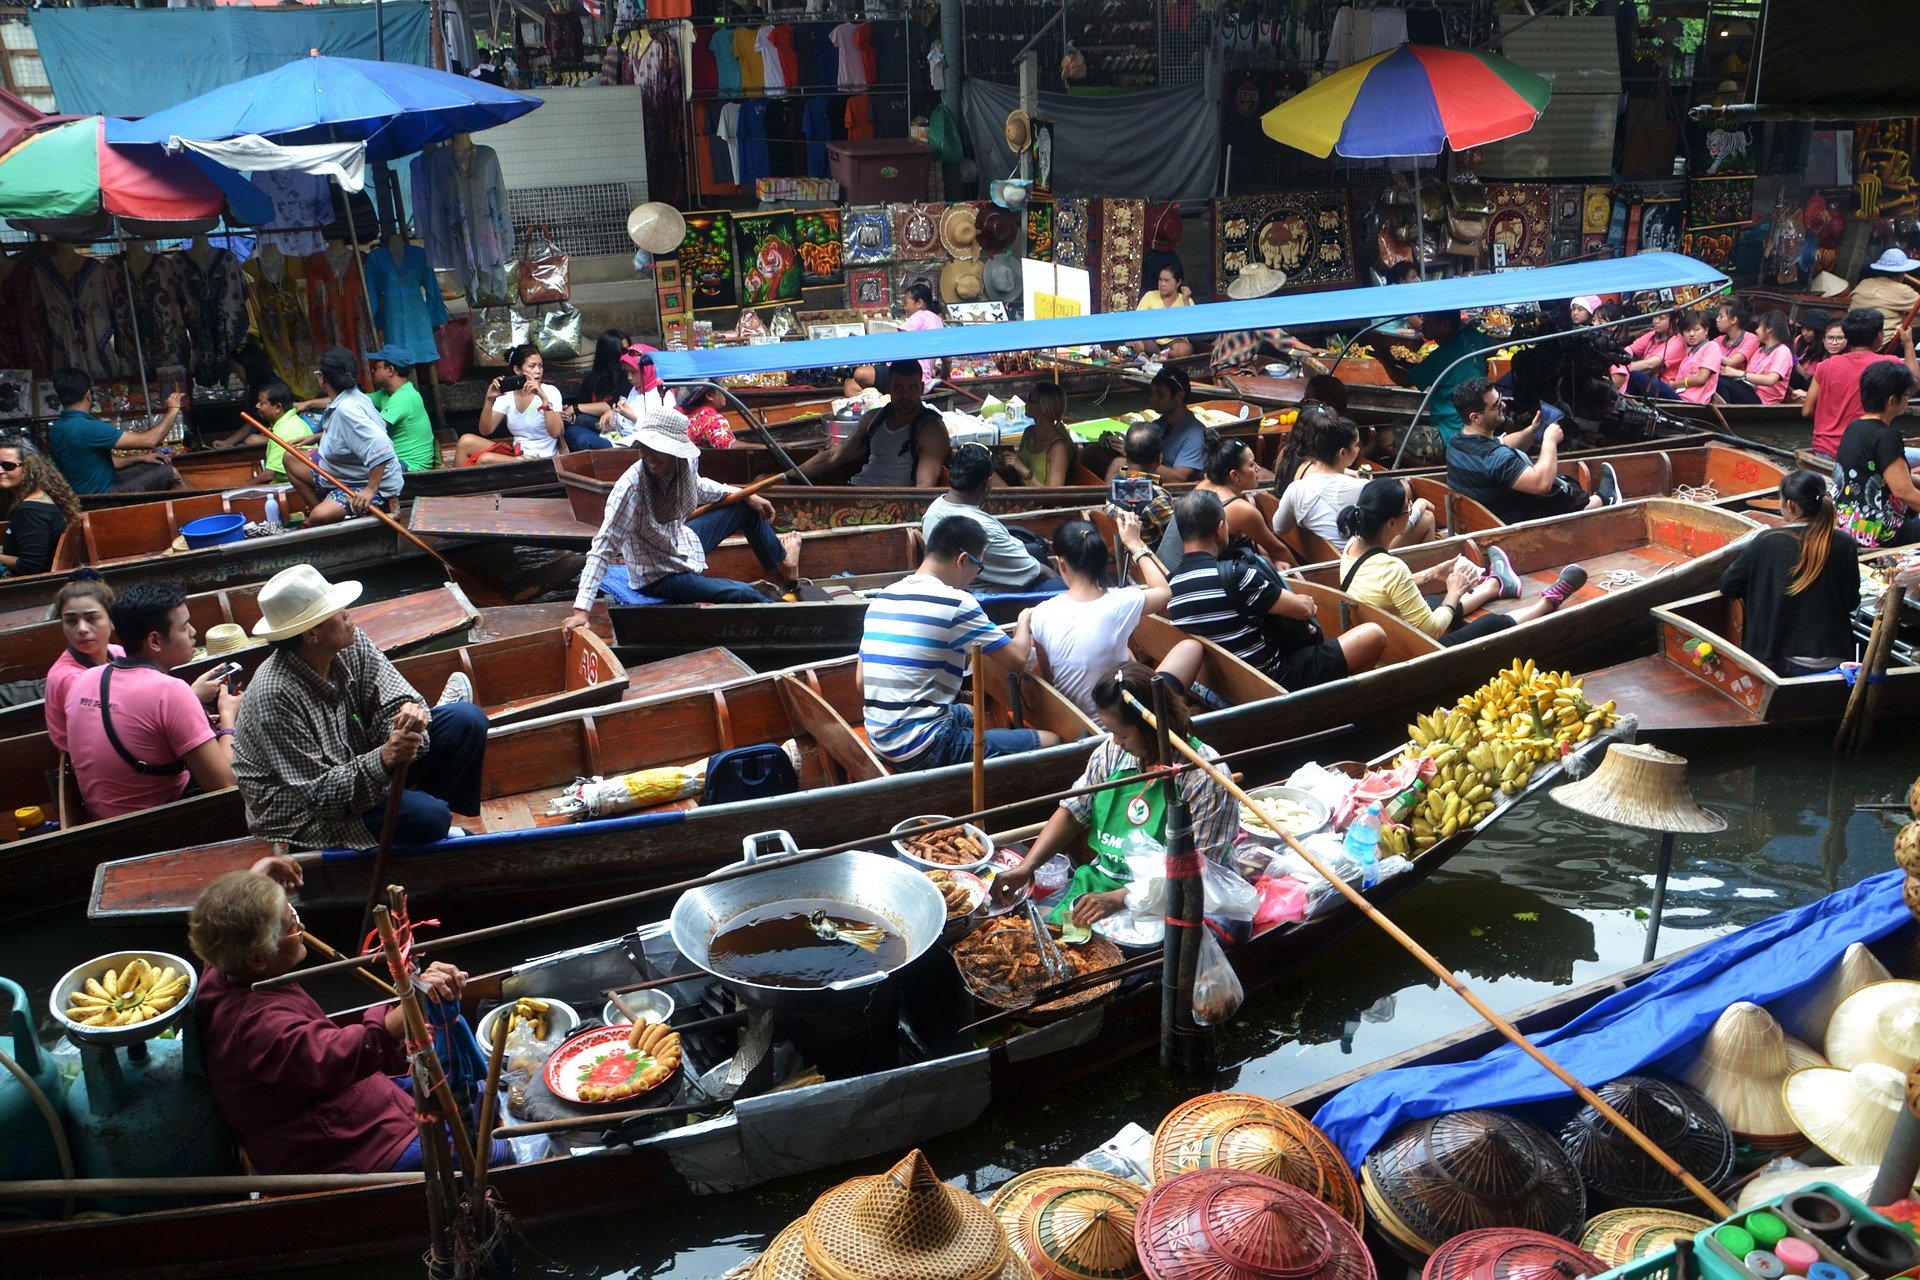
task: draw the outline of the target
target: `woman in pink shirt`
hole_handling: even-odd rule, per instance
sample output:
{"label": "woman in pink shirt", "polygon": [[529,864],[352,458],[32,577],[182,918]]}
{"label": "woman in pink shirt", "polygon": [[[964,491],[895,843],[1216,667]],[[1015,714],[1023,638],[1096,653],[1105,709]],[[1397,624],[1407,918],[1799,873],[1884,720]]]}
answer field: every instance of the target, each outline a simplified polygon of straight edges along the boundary
{"label": "woman in pink shirt", "polygon": [[[923,281],[916,280],[906,287],[906,316],[901,325],[902,330],[911,331],[938,329],[945,327],[943,319],[933,306],[933,295],[930,287]],[[937,361],[932,359],[920,360],[924,383],[930,388],[937,377]]]}
{"label": "woman in pink shirt", "polygon": [[1672,314],[1662,313],[1652,317],[1652,328],[1634,341],[1628,348],[1630,358],[1628,392],[1637,395],[1649,394],[1672,399],[1675,394],[1673,383],[1678,380],[1680,364],[1686,353],[1686,344],[1675,330]]}
{"label": "woman in pink shirt", "polygon": [[1715,323],[1720,344],[1725,355],[1723,369],[1743,369],[1751,358],[1759,350],[1760,340],[1754,331],[1754,320],[1750,305],[1737,299],[1731,299],[1720,304],[1716,312]]}
{"label": "woman in pink shirt", "polygon": [[1786,341],[1792,332],[1792,323],[1785,314],[1776,310],[1765,313],[1757,323],[1758,348],[1741,371],[1736,372],[1723,367],[1719,394],[1729,403],[1781,404],[1791,395],[1797,400],[1803,393],[1789,390],[1795,362],[1792,350]]}
{"label": "woman in pink shirt", "polygon": [[85,671],[125,654],[120,646],[108,643],[113,629],[108,615],[114,596],[112,588],[90,570],[78,571],[90,576],[71,581],[56,595],[55,612],[60,620],[67,647],[48,672],[44,697],[44,711],[49,737],[56,749],[64,753],[67,749],[65,700],[73,681]]}
{"label": "woman in pink shirt", "polygon": [[1675,387],[1678,399],[1693,403],[1705,404],[1712,400],[1717,390],[1724,351],[1718,342],[1708,339],[1710,324],[1704,312],[1696,310],[1686,313],[1681,324],[1681,335],[1687,346],[1686,354],[1681,362]]}

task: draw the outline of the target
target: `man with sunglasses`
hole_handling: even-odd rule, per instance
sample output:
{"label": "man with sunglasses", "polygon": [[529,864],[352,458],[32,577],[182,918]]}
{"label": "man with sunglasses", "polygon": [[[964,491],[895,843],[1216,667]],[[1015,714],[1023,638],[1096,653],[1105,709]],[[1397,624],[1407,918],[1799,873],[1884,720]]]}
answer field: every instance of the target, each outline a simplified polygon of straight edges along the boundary
{"label": "man with sunglasses", "polygon": [[[1508,407],[1493,384],[1484,378],[1470,378],[1455,389],[1452,404],[1465,425],[1446,445],[1447,487],[1482,504],[1506,524],[1616,504],[1620,499],[1617,477],[1609,464],[1600,463],[1596,493],[1589,494],[1558,470],[1558,449],[1564,433],[1557,423],[1542,424],[1539,414],[1525,429],[1509,430]],[[1525,451],[1539,437],[1539,458],[1531,460]]]}
{"label": "man with sunglasses", "polygon": [[[973,729],[972,707],[958,700],[972,645],[979,644],[986,659],[1010,672],[1027,670],[1035,654],[1027,615],[1023,613],[1011,637],[988,619],[968,589],[980,575],[987,531],[970,519],[952,515],[931,528],[924,559],[914,573],[876,594],[869,605],[859,656],[865,726],[872,748],[896,770],[922,770],[960,763],[971,758]],[[1058,743],[1057,734],[1031,729],[988,729],[984,735],[987,756],[1018,753]]]}

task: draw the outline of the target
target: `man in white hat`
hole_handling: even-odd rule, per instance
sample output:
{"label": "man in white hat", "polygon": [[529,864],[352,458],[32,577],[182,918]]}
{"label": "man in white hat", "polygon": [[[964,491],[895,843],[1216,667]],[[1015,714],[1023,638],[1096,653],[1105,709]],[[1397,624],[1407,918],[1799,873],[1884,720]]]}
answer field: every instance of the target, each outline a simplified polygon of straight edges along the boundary
{"label": "man in white hat", "polygon": [[1887,250],[1868,267],[1861,280],[1854,286],[1849,302],[1851,308],[1871,308],[1880,312],[1883,318],[1881,345],[1885,346],[1920,300],[1920,293],[1904,277],[1906,273],[1920,269],[1920,262],[1896,246]]}
{"label": "man in white hat", "polygon": [[[800,535],[779,535],[770,523],[774,509],[767,499],[724,485],[698,475],[699,448],[690,438],[690,420],[676,409],[654,408],[645,411],[632,433],[642,457],[617,481],[607,500],[603,521],[591,544],[567,627],[585,626],[599,588],[613,559],[623,561],[630,586],[658,599],[684,603],[762,603],[767,598],[748,583],[704,576],[706,553],[734,532],[743,534],[763,568],[787,581],[797,578]],[[702,515],[692,515],[701,503],[718,504]]]}
{"label": "man in white hat", "polygon": [[402,762],[410,765],[394,836],[397,845],[427,844],[449,836],[453,813],[478,814],[488,721],[470,699],[471,682],[456,679],[432,710],[346,612],[362,591],[360,582],[331,583],[312,566],[298,565],[278,573],[261,589],[253,635],[269,642],[273,650],[257,670],[239,717],[234,744],[234,769],[253,836],[306,848],[367,848],[380,834],[394,771]]}

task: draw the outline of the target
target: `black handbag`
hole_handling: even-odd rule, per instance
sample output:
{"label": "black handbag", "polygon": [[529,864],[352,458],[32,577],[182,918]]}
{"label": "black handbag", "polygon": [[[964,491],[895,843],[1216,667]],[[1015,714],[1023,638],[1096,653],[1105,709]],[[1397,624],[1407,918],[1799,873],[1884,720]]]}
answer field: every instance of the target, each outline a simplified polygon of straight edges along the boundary
{"label": "black handbag", "polygon": [[799,780],[791,759],[779,744],[764,743],[722,751],[709,758],[701,800],[702,805],[723,804],[743,800],[792,794],[800,790]]}

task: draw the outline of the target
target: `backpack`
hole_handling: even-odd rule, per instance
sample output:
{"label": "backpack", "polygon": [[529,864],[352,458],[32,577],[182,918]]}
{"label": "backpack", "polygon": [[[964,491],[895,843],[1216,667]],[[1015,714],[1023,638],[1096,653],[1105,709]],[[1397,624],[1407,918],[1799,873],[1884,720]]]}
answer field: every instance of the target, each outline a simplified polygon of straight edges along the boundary
{"label": "backpack", "polygon": [[1260,631],[1270,645],[1283,655],[1324,642],[1324,634],[1316,621],[1250,611],[1242,600],[1238,588],[1238,582],[1243,570],[1250,570],[1282,591],[1288,590],[1279,571],[1246,542],[1236,539],[1218,560],[1216,568],[1220,590],[1234,611]]}
{"label": "backpack", "polygon": [[779,744],[763,743],[719,752],[709,758],[701,799],[702,805],[723,804],[743,800],[791,794],[800,791],[800,784],[791,759]]}

